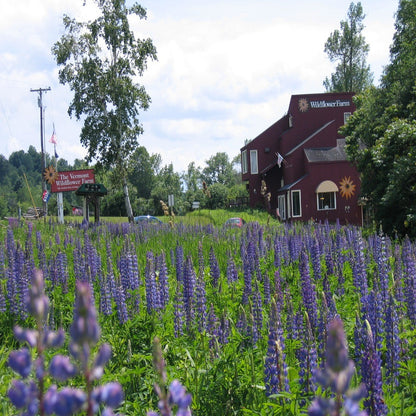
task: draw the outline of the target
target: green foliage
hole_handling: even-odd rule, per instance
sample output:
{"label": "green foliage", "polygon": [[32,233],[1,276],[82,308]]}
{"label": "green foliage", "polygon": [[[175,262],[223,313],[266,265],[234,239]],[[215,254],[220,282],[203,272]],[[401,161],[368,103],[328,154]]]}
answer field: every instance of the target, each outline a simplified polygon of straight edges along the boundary
{"label": "green foliage", "polygon": [[231,186],[235,184],[235,178],[233,168],[233,163],[229,159],[228,155],[224,152],[218,152],[206,161],[207,166],[203,169],[202,174],[202,178],[208,186],[210,186],[216,183],[223,184],[221,185]]}
{"label": "green foliage", "polygon": [[138,137],[144,131],[139,119],[139,110],[146,110],[150,103],[150,97],[146,92],[144,87],[136,82],[137,76],[141,76],[146,68],[148,59],[156,59],[156,50],[151,39],[136,39],[128,24],[133,14],[140,19],[146,19],[146,10],[136,3],[129,8],[124,0],[96,0],[101,15],[96,19],[87,23],[79,23],[65,15],[63,20],[66,32],[52,48],[57,64],[62,68],[58,71],[61,84],[68,84],[74,93],[68,112],[79,120],[84,119],[80,139],[81,143],[87,150],[87,161],[96,160],[96,169],[116,167],[120,176],[128,218],[131,223],[133,218],[127,183],[127,161],[132,152],[136,149]]}
{"label": "green foliage", "polygon": [[161,160],[161,156],[157,154],[150,155],[144,146],[139,146],[132,154],[129,160],[128,171],[128,178],[131,184],[136,188],[138,197],[141,198],[150,199],[153,187],[154,187],[157,180],[157,174],[160,170]]}
{"label": "green foliage", "polygon": [[385,68],[380,87],[369,89],[362,94],[356,97],[357,110],[341,130],[346,137],[346,150],[351,160],[357,167],[361,174],[361,193],[367,205],[373,212],[376,223],[381,224],[384,231],[390,234],[409,235],[413,237],[416,235],[416,221],[414,205],[414,195],[416,187],[414,168],[416,161],[415,123],[416,115],[415,107],[416,97],[415,93],[416,73],[415,67],[416,59],[415,27],[416,5],[414,1],[400,1],[396,19],[396,30],[390,56],[391,62]]}
{"label": "green foliage", "polygon": [[369,47],[361,33],[364,28],[363,21],[365,17],[361,4],[359,1],[357,4],[351,3],[348,12],[348,20],[341,21],[340,26],[340,30],[336,30],[330,35],[325,44],[325,51],[332,62],[337,62],[336,68],[330,79],[326,77],[324,84],[327,92],[360,92],[364,90],[372,84],[372,75],[370,71],[370,67],[366,64],[366,59],[369,49]]}
{"label": "green foliage", "polygon": [[87,161],[96,160],[99,165],[110,166],[120,166],[136,147],[138,135],[143,132],[138,118],[139,110],[148,108],[150,99],[143,87],[133,81],[133,77],[141,75],[146,68],[148,59],[156,59],[156,50],[150,39],[142,40],[135,38],[129,27],[128,15],[135,15],[140,19],[146,19],[146,11],[135,4],[132,8],[127,8],[124,1],[105,0],[96,2],[102,14],[96,19],[87,23],[77,22],[65,15],[63,20],[66,32],[52,48],[57,64],[62,67],[59,71],[60,82],[69,85],[74,94],[68,113],[79,119],[83,116],[84,123],[81,134],[81,142],[88,151]]}

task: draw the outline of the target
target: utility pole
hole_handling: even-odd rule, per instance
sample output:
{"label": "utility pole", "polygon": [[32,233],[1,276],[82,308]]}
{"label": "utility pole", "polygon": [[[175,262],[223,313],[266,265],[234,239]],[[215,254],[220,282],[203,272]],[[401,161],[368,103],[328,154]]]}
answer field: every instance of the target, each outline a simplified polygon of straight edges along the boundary
{"label": "utility pole", "polygon": [[[42,154],[41,163],[41,167],[42,189],[42,195],[47,190],[46,185],[46,181],[43,174],[46,167],[46,158],[44,140],[44,109],[42,101],[43,93],[51,90],[51,87],[44,88],[32,89],[29,91],[39,93],[38,104],[40,111],[40,128],[41,150],[41,156]],[[47,202],[42,199],[43,205],[43,211],[46,219],[47,211]]]}

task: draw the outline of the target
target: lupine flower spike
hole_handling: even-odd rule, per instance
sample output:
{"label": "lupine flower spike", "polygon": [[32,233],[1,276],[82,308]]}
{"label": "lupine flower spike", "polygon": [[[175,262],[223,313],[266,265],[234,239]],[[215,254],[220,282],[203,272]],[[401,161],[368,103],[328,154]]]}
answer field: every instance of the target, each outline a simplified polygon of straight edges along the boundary
{"label": "lupine flower spike", "polygon": [[319,397],[315,398],[308,410],[308,416],[368,416],[365,411],[360,410],[359,404],[359,400],[365,396],[365,386],[360,386],[357,390],[349,391],[350,383],[355,370],[353,361],[349,359],[343,324],[340,318],[336,317],[329,323],[326,350],[326,359],[324,371],[318,375],[318,380],[323,387],[329,389],[334,397],[327,399],[323,397]]}
{"label": "lupine flower spike", "polygon": [[159,398],[158,408],[160,413],[153,411],[147,412],[147,416],[172,416],[175,409],[176,409],[176,416],[192,416],[190,408],[192,399],[191,394],[187,393],[185,389],[178,380],[173,380],[167,389],[167,378],[165,361],[163,359],[161,347],[159,339],[156,337],[153,344],[153,363],[159,377],[159,383],[155,383],[155,390]]}
{"label": "lupine flower spike", "polygon": [[[113,415],[112,409],[118,407],[123,399],[123,392],[120,383],[111,382],[101,386],[92,386],[103,375],[103,368],[109,361],[111,354],[111,347],[106,344],[101,345],[96,356],[92,355],[91,350],[98,343],[100,336],[100,329],[97,322],[96,312],[89,284],[79,282],[77,286],[77,295],[74,313],[75,317],[70,329],[71,341],[69,348],[72,356],[80,365],[74,364],[69,356],[55,355],[50,361],[48,369],[45,363],[44,351],[48,348],[61,346],[65,338],[63,331],[53,332],[47,328],[46,323],[49,307],[49,300],[44,293],[44,280],[41,272],[37,271],[34,275],[29,293],[29,311],[36,321],[38,330],[15,328],[15,336],[19,341],[26,342],[32,348],[36,348],[37,358],[32,364],[30,351],[27,347],[17,351],[12,351],[9,356],[9,366],[20,375],[23,380],[13,380],[12,385],[8,392],[12,404],[26,416],[42,416],[55,414],[61,416],[70,416],[84,410],[86,416],[93,416],[103,407],[102,415]],[[79,374],[85,377],[86,392],[80,389],[69,387],[63,387],[60,391],[54,383],[46,391],[45,380],[50,376],[60,382],[65,382],[70,378]],[[37,381],[29,380],[32,370]]]}

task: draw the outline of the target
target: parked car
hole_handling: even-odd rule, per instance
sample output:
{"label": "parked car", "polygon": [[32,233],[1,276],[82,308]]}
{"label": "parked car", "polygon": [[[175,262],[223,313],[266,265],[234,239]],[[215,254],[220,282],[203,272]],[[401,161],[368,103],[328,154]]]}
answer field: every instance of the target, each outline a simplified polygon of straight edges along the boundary
{"label": "parked car", "polygon": [[225,222],[224,226],[229,227],[236,227],[240,228],[246,223],[245,220],[239,217],[232,217],[234,218],[230,218]]}
{"label": "parked car", "polygon": [[145,222],[149,223],[158,224],[162,224],[162,221],[160,220],[156,217],[149,215],[142,215],[134,218],[134,221],[136,224],[141,223],[145,223]]}

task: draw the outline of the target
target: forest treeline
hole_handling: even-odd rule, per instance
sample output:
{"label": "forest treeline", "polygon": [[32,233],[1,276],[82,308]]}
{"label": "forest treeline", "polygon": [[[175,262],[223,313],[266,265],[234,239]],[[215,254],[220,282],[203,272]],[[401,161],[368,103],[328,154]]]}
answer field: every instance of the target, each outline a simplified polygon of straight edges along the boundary
{"label": "forest treeline", "polygon": [[[134,215],[162,215],[163,211],[160,201],[168,202],[168,196],[173,195],[175,214],[183,214],[192,209],[193,202],[198,201],[201,208],[225,208],[231,200],[247,197],[247,192],[241,181],[239,155],[231,160],[225,152],[219,152],[208,159],[203,167],[196,166],[194,162],[189,163],[186,171],[176,173],[172,163],[163,166],[160,154],[150,154],[144,146],[138,146],[130,157],[127,166],[128,187]],[[42,154],[31,145],[27,151],[21,150],[14,152],[7,158],[0,154],[0,217],[17,216],[19,211],[23,213],[34,206],[42,207]],[[103,183],[109,193],[101,200],[101,216],[126,216],[126,211],[123,192],[120,186],[121,176],[117,169],[105,170],[89,165],[83,160],[76,158],[72,165],[64,159],[55,159],[47,153],[45,167],[54,166],[58,172],[91,168],[94,169],[96,183]],[[76,196],[74,192],[63,192],[64,215],[71,215],[73,207],[82,206],[82,197]],[[48,203],[48,213],[57,216],[56,194],[52,193]],[[47,185],[49,192],[51,186]]]}

